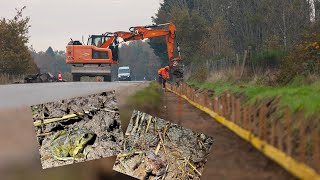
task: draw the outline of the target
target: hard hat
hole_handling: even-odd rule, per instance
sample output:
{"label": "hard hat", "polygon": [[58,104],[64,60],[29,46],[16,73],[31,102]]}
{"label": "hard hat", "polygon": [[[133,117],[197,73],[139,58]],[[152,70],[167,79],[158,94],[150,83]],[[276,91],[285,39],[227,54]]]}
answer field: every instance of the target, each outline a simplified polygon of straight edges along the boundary
{"label": "hard hat", "polygon": [[166,66],[165,69],[169,70],[169,66]]}

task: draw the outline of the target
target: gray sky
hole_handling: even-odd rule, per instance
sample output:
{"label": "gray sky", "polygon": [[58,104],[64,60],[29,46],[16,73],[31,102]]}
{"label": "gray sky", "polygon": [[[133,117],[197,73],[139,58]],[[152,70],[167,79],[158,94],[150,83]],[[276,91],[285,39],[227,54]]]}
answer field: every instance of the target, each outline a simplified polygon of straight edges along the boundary
{"label": "gray sky", "polygon": [[25,5],[27,6],[24,15],[31,17],[30,22],[31,27],[29,32],[30,40],[29,45],[32,45],[36,51],[45,51],[50,45],[56,50],[65,50],[65,46],[69,42],[70,38],[81,40],[84,34],[85,43],[89,34],[100,34],[106,32],[123,31],[127,31],[130,26],[147,25],[152,24],[151,16],[154,16],[160,6],[160,0],[0,0],[0,17],[13,18],[15,14],[15,8],[20,8]]}

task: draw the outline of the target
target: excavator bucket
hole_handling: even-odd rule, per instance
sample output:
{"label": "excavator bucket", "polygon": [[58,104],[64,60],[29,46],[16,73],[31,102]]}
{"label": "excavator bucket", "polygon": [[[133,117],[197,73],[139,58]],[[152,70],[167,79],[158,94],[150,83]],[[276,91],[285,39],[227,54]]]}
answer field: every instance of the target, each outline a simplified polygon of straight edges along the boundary
{"label": "excavator bucket", "polygon": [[184,78],[183,73],[184,75],[184,66],[180,64],[181,65],[179,65],[172,67],[173,83],[177,85],[178,86],[183,82]]}

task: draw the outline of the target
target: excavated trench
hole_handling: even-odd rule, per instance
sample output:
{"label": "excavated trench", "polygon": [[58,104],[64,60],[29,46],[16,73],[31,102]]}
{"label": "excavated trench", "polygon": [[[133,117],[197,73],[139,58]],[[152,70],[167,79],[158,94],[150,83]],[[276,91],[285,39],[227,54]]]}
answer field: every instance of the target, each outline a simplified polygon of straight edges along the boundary
{"label": "excavated trench", "polygon": [[296,179],[284,169],[255,149],[248,143],[220,124],[207,114],[199,110],[180,97],[179,97],[172,93],[166,92],[163,96],[163,107],[159,116],[159,117],[193,130],[207,135],[213,137],[214,141],[215,142],[208,158],[208,161],[204,169],[203,175],[200,179],[277,179]]}

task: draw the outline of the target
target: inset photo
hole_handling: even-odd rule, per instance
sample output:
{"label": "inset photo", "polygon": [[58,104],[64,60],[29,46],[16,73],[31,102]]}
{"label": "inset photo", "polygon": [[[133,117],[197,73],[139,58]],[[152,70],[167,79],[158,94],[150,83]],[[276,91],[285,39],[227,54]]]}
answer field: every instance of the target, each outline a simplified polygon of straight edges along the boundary
{"label": "inset photo", "polygon": [[125,141],[123,147],[123,152],[118,155],[113,169],[124,174],[140,179],[200,179],[205,165],[207,161],[207,157],[213,144],[213,138],[201,133],[198,133],[191,130],[165,120],[155,117],[139,111],[134,111],[125,135]]}
{"label": "inset photo", "polygon": [[121,129],[121,122],[115,94],[115,91],[110,91],[97,94],[63,100],[37,105],[31,106],[33,117],[33,121],[39,146],[40,157],[42,166],[43,169],[81,162],[118,155],[121,151],[123,146],[123,133]]}

